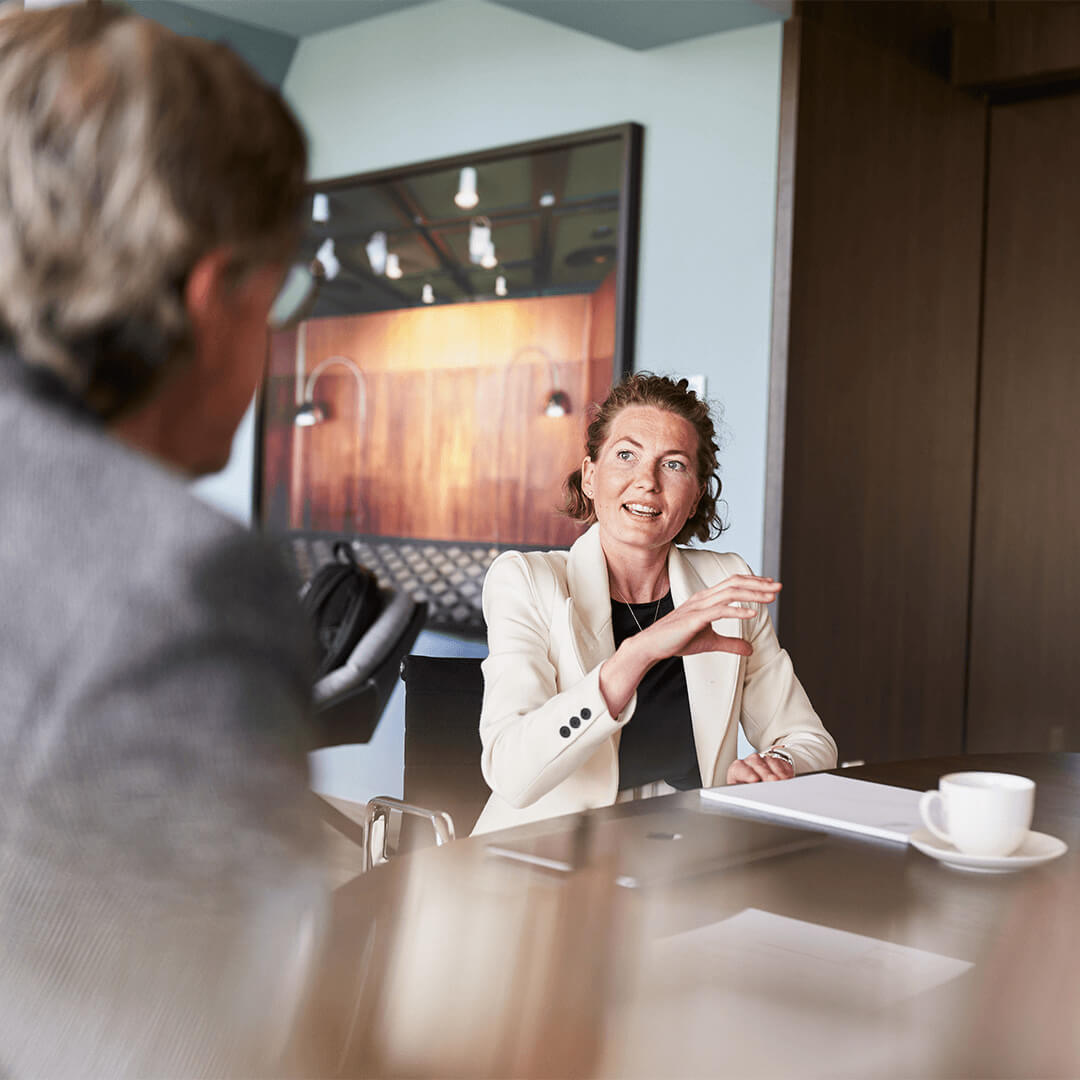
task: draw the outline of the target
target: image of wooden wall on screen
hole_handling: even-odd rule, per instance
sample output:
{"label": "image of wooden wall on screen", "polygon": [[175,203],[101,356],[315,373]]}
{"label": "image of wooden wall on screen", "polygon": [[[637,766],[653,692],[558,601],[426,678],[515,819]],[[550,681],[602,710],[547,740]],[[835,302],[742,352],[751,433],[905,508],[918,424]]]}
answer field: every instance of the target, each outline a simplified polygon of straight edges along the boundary
{"label": "image of wooden wall on screen", "polygon": [[[613,278],[593,294],[520,299],[497,304],[461,304],[309,321],[278,338],[272,351],[264,441],[265,525],[275,530],[307,530],[504,544],[564,546],[574,541],[579,527],[557,513],[563,477],[580,463],[589,402],[603,397],[613,378]],[[318,371],[311,398],[321,420],[310,426],[295,425],[296,387]]]}
{"label": "image of wooden wall on screen", "polygon": [[[293,545],[305,538],[351,537],[382,560],[369,541],[417,556],[416,543],[465,546],[474,565],[484,564],[507,547],[566,547],[582,530],[560,514],[563,478],[580,463],[590,408],[631,365],[641,128],[627,125],[312,185],[301,253],[274,310],[267,371],[259,398],[254,519]],[[388,575],[396,574],[393,551],[381,564]]]}

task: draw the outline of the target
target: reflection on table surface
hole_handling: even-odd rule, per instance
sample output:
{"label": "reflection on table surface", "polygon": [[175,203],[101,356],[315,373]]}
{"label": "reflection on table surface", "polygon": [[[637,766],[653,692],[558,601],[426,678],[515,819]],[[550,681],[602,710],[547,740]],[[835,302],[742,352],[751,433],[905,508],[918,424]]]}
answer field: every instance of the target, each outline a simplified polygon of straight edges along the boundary
{"label": "reflection on table surface", "polygon": [[[751,845],[742,840],[758,823],[701,803],[695,792],[617,806],[472,839],[398,858],[339,889],[335,963],[315,1010],[324,1043],[336,1050],[327,1072],[390,1076],[809,1076],[1080,1076],[1080,859],[1080,753],[944,758],[844,770],[846,776],[915,788],[932,788],[941,774],[963,768],[1021,772],[1038,782],[1034,828],[1065,839],[1071,850],[1055,863],[1011,875],[982,875],[948,868],[904,845],[786,828]],[[716,833],[727,855],[704,869],[675,861],[669,878],[635,888],[617,885],[627,860],[617,837],[667,836],[693,818],[695,835]],[[562,841],[569,870],[490,854],[491,845],[533,852]],[[804,843],[782,843],[789,831]]]}

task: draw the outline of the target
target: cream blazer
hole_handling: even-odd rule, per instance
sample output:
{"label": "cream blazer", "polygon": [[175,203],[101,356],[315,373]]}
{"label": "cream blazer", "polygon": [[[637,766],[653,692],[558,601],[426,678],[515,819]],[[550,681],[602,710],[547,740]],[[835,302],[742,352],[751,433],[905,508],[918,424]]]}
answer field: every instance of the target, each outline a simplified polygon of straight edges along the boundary
{"label": "cream blazer", "polygon": [[[618,794],[618,748],[621,728],[634,717],[636,693],[617,717],[610,714],[599,688],[599,668],[615,652],[607,567],[595,524],[568,551],[503,553],[493,562],[484,583],[483,608],[488,627],[489,657],[483,662],[484,694],[480,726],[483,773],[493,792],[473,831],[477,834],[614,803]],[[796,773],[835,767],[836,745],[815,713],[785,651],[780,648],[764,606],[753,620],[723,619],[713,624],[719,634],[745,637],[754,647],[750,658],[717,651],[683,658],[698,761],[704,786],[721,785],[736,754],[739,720],[752,744],[759,749],[782,743],[796,761]],[[740,556],[671,546],[668,569],[673,602],[677,607],[697,591],[749,570]]]}

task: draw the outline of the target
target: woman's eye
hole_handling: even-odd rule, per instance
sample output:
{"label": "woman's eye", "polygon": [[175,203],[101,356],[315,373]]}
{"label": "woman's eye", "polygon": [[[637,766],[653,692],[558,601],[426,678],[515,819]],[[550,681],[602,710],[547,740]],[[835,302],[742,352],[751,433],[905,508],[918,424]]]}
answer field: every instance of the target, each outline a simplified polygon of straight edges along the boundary
{"label": "woman's eye", "polygon": [[625,449],[617,451],[616,455],[619,460],[626,461],[631,460],[633,454],[628,450]]}
{"label": "woman's eye", "polygon": [[686,466],[684,462],[676,460],[671,460],[666,462],[666,466],[673,471],[686,471]]}

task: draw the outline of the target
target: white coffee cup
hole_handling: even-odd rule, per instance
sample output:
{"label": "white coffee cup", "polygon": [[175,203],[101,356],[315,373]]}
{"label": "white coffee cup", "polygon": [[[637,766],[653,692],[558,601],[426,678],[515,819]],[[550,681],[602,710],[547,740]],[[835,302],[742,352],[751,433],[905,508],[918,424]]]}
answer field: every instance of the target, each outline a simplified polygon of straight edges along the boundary
{"label": "white coffee cup", "polygon": [[[949,843],[963,853],[982,856],[1003,856],[1013,853],[1024,840],[1030,828],[1034,804],[1035,782],[1025,777],[1004,773],[971,771],[948,774],[940,778],[938,790],[925,792],[920,801],[920,814],[926,826],[936,837]],[[938,826],[932,818],[933,806],[940,801],[945,827]]]}

